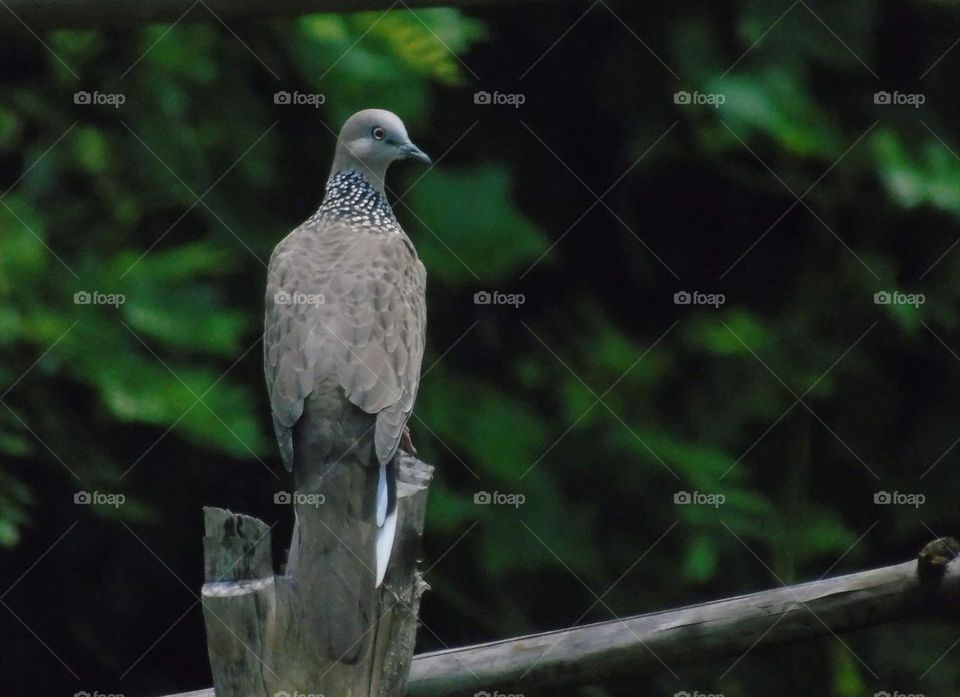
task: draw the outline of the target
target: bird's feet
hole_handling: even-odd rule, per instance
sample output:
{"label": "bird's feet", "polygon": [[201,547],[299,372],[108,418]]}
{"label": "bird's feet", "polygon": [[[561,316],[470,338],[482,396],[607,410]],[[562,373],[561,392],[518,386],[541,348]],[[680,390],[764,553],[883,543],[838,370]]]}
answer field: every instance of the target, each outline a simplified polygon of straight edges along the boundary
{"label": "bird's feet", "polygon": [[405,425],[401,436],[400,445],[402,449],[412,455],[416,455],[417,451],[412,442],[409,426]]}

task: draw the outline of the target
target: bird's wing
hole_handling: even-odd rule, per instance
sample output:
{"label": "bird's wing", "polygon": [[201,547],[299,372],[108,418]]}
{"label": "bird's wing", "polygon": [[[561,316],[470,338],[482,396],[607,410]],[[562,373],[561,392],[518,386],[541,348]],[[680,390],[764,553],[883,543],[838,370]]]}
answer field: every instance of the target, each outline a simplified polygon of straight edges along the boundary
{"label": "bird's wing", "polygon": [[[309,348],[318,342],[310,336],[315,332],[321,338],[327,335],[323,328],[335,325],[337,307],[319,302],[329,281],[329,274],[319,272],[318,264],[322,266],[323,258],[314,259],[316,248],[323,237],[317,229],[308,222],[295,230],[276,246],[270,260],[265,298],[264,369],[275,430],[284,464],[289,471],[293,465],[293,429],[303,412],[304,400],[314,388],[316,374],[331,369],[332,361],[328,355],[310,353]],[[328,258],[331,266],[336,259],[333,248],[319,256]],[[312,305],[305,302],[309,297],[317,300]],[[332,241],[327,239],[324,248]]]}
{"label": "bird's wing", "polygon": [[425,297],[426,269],[416,256],[406,239],[398,248],[399,267],[396,271],[398,278],[390,299],[389,319],[384,326],[390,329],[384,344],[390,372],[399,390],[397,397],[377,412],[377,422],[375,434],[375,448],[378,460],[382,463],[389,462],[396,451],[405,425],[412,411],[419,386],[426,327],[426,312]]}
{"label": "bird's wing", "polygon": [[377,415],[374,441],[377,458],[382,465],[389,462],[397,450],[404,426],[411,413],[418,389],[423,352],[426,320],[425,299],[426,272],[404,235],[393,234],[386,240],[376,238],[371,241],[367,259],[373,259],[367,279],[358,279],[341,289],[343,296],[341,322],[343,344],[339,345],[337,367],[340,384],[349,400],[368,413]]}
{"label": "bird's wing", "polygon": [[386,464],[395,452],[416,396],[424,345],[425,321],[425,270],[404,235],[367,233],[340,222],[319,229],[300,227],[278,246],[271,260],[266,297],[265,368],[274,422],[285,465],[292,470],[292,429],[302,414],[304,401],[320,378],[334,377],[348,399],[369,414],[376,414],[375,448],[378,461]]}

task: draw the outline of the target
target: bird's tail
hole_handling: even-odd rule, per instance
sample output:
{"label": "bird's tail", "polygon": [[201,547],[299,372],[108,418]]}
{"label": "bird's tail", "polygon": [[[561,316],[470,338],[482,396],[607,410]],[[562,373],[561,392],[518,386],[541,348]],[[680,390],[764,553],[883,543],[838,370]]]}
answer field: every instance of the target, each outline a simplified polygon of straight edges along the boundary
{"label": "bird's tail", "polygon": [[397,484],[396,467],[397,455],[388,463],[380,466],[379,474],[377,506],[376,569],[376,587],[380,587],[385,577],[391,554],[396,531],[397,517],[397,498],[396,494]]}

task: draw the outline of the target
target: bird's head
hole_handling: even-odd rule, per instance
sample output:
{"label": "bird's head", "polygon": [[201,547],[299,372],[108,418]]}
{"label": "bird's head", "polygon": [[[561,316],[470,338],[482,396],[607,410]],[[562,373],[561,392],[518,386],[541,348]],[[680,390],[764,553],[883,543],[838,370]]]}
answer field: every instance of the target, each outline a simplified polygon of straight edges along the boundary
{"label": "bird's head", "polygon": [[345,122],[339,135],[331,177],[344,170],[361,171],[382,193],[385,174],[390,164],[397,160],[411,158],[429,164],[432,160],[418,147],[412,143],[400,118],[391,112],[380,109],[368,109],[356,113]]}

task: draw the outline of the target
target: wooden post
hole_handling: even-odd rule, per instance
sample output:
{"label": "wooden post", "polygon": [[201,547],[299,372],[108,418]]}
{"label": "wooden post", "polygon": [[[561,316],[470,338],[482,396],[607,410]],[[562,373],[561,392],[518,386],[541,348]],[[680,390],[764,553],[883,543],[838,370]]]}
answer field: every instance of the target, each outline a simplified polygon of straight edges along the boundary
{"label": "wooden post", "polygon": [[[663,670],[663,664],[680,667],[725,657],[739,657],[745,651],[839,633],[902,619],[955,622],[960,618],[960,545],[952,538],[941,538],[926,545],[914,561],[726,599],[590,625],[419,655],[414,658],[406,693],[407,697],[460,697],[481,692],[522,692],[599,683]],[[232,658],[237,674],[252,672],[251,663],[235,651]],[[248,567],[256,578],[262,553],[251,543]],[[406,624],[400,642],[411,642],[395,655],[409,657],[414,633]],[[207,689],[168,697],[214,697],[213,690]],[[415,607],[421,589],[419,584],[411,589],[411,608]],[[253,518],[239,517],[240,527],[253,526]],[[403,551],[400,557],[408,563],[416,556]],[[255,542],[265,526],[247,536]],[[325,697],[340,697],[340,693],[328,693]],[[241,610],[256,616],[256,609]],[[218,692],[217,697],[236,694]]]}
{"label": "wooden post", "polygon": [[298,591],[297,576],[321,560],[299,558],[299,568],[290,568],[285,575],[273,574],[270,527],[255,518],[215,508],[205,508],[205,582],[201,596],[216,697],[283,697],[303,694],[330,697],[400,697],[404,695],[414,647],[420,597],[426,586],[416,569],[425,517],[427,494],[433,468],[410,456],[402,456],[398,473],[398,525],[393,552],[384,583],[378,591],[376,621],[371,628],[372,649],[351,665],[318,659],[308,623],[303,622],[304,608],[324,603],[323,597],[305,597]]}

